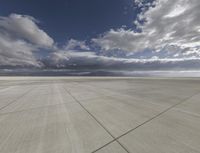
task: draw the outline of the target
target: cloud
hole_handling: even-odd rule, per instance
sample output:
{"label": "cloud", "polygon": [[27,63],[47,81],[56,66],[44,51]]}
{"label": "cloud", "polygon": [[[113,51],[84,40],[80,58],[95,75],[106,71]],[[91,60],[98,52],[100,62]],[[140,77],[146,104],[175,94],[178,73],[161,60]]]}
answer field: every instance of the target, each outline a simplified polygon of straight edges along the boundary
{"label": "cloud", "polygon": [[[178,0],[174,1],[168,0],[155,0],[152,5],[148,4],[150,8],[146,9],[143,9],[134,22],[137,26],[138,29],[141,29],[141,32],[137,32],[133,30],[126,30],[122,28],[115,30],[112,29],[99,37],[92,40],[92,41],[104,50],[120,50],[136,52],[143,51],[146,49],[153,50],[157,53],[167,46],[175,46],[175,48],[179,48],[179,54],[184,54],[180,51],[187,52],[187,54],[193,53],[195,52],[199,54],[200,50],[199,48],[200,44],[200,10],[199,12],[200,4],[200,0]],[[147,5],[143,6],[143,0],[137,0],[138,7],[142,7],[146,8]]]}
{"label": "cloud", "polygon": [[[38,22],[35,18],[26,15],[12,14],[7,17],[0,17],[0,67],[25,67],[29,66],[50,69],[61,69],[92,70],[104,69],[111,70],[159,70],[182,69],[199,69],[200,61],[200,24],[198,7],[200,6],[199,0],[193,0],[194,4],[186,0],[178,0],[174,2],[167,0],[157,0],[152,4],[145,4],[143,0],[138,0],[137,5],[141,8],[142,12],[138,14],[137,21],[134,22],[141,31],[142,32],[137,32],[130,29],[126,30],[122,28],[116,30],[112,29],[99,37],[91,40],[103,49],[100,51],[94,51],[87,45],[85,41],[70,39],[67,44],[61,47],[56,46],[53,39],[38,26]],[[46,53],[43,58],[36,57],[36,53],[40,55],[40,50],[44,50],[52,51]]]}
{"label": "cloud", "polygon": [[90,50],[89,46],[86,45],[85,41],[79,41],[74,39],[70,39],[67,43],[65,47],[63,47],[67,50],[73,50],[77,49],[84,50]]}
{"label": "cloud", "polygon": [[123,28],[119,28],[121,29],[115,30],[111,29],[111,30],[98,38],[95,38],[91,40],[103,49],[103,50],[109,50],[115,50],[113,49],[120,50],[131,51],[138,50],[138,48],[145,42],[141,42],[141,38],[142,39],[145,37],[141,34],[133,32],[135,31],[129,30],[124,30]]}
{"label": "cloud", "polygon": [[33,51],[37,50],[36,49],[33,45],[29,44],[22,40],[13,40],[1,34],[0,35],[0,66],[23,66],[29,66],[40,67],[41,65],[41,63],[37,61],[33,54]]}
{"label": "cloud", "polygon": [[27,66],[41,67],[41,63],[35,56],[33,52],[38,51],[42,48],[52,48],[54,43],[52,38],[51,38],[41,29],[36,25],[37,21],[33,17],[24,15],[14,14],[9,15],[11,16],[5,17],[0,17],[0,65],[1,67],[6,66],[12,66],[16,67],[18,66],[22,67]]}
{"label": "cloud", "polygon": [[47,59],[42,63],[45,63],[46,67],[63,68],[77,68],[79,69],[84,67],[85,68],[92,68],[90,67],[98,68],[99,66],[103,66],[103,67],[109,63],[112,62],[111,59],[107,59],[107,57],[105,57],[97,55],[96,54],[95,52],[90,51],[64,50],[59,50],[50,54],[48,59]]}
{"label": "cloud", "polygon": [[5,33],[3,34],[8,35],[13,38],[20,39],[24,39],[27,41],[28,41],[33,44],[43,47],[50,47],[52,46],[54,42],[52,38],[46,34],[43,30],[38,27],[36,23],[38,22],[36,19],[30,16],[25,15],[13,14],[9,15],[11,16],[5,17],[0,17],[0,32]]}
{"label": "cloud", "polygon": [[98,55],[94,52],[90,51],[80,51],[64,50],[60,50],[50,54],[48,58],[43,61],[44,66],[47,68],[58,69],[62,69],[85,70],[97,70],[101,69],[114,70],[131,70],[129,71],[138,70],[166,70],[175,69],[179,70],[186,69],[199,69],[200,59],[199,57],[187,58],[162,58],[162,59],[155,56],[151,58],[144,59],[132,58],[108,57],[109,56]]}

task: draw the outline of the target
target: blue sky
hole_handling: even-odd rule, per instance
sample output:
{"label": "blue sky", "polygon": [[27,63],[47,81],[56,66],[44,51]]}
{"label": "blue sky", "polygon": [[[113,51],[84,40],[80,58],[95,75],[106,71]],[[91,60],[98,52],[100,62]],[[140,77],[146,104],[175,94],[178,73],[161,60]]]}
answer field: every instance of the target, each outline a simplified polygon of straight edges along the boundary
{"label": "blue sky", "polygon": [[37,1],[17,0],[13,1],[9,0],[1,0],[0,11],[0,69],[11,68],[9,69],[18,68],[58,69],[87,70],[87,71],[100,69],[113,70],[126,70],[130,71],[139,70],[199,70],[200,56],[200,0],[178,0],[174,1],[168,0],[86,0],[56,0],[58,1],[44,0]]}
{"label": "blue sky", "polygon": [[32,16],[40,21],[40,27],[44,30],[59,43],[65,43],[68,39],[89,40],[94,37],[98,36],[98,35],[111,29],[112,28],[117,29],[122,27],[122,25],[126,25],[129,28],[133,28],[134,30],[134,25],[132,21],[136,19],[137,14],[140,10],[134,4],[132,0],[83,0],[56,0],[58,1],[44,0],[37,1],[31,0],[30,1],[24,0],[2,0],[0,8],[1,12],[0,12],[2,16],[7,16],[12,13],[27,15]]}

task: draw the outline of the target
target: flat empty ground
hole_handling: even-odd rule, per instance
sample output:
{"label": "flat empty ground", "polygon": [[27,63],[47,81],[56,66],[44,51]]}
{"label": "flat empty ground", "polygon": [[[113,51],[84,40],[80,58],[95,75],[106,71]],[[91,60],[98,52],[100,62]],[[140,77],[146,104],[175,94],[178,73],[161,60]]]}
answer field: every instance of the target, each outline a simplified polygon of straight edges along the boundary
{"label": "flat empty ground", "polygon": [[50,77],[46,78],[38,77],[0,77],[0,153],[98,153],[196,153],[200,153],[200,79],[184,78],[180,79],[154,78],[96,78]]}

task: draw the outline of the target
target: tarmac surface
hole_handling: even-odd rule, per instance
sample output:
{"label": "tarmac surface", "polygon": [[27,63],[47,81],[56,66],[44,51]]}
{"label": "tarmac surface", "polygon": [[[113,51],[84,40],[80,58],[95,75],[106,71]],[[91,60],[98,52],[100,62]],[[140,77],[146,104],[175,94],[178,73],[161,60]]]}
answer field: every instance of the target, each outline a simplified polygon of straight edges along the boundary
{"label": "tarmac surface", "polygon": [[0,77],[0,153],[200,153],[200,79],[196,78],[125,78],[101,77]]}

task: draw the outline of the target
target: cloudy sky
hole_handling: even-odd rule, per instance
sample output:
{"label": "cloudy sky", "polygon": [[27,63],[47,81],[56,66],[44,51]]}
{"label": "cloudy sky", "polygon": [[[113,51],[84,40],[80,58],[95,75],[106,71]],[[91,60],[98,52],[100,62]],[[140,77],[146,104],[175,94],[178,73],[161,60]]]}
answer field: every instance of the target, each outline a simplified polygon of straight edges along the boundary
{"label": "cloudy sky", "polygon": [[32,0],[1,0],[0,9],[0,70],[21,68],[36,69],[45,69],[54,70],[67,69],[80,71],[107,70],[147,71],[152,70],[200,70],[200,0],[99,0],[42,0],[38,1]]}

